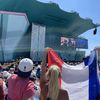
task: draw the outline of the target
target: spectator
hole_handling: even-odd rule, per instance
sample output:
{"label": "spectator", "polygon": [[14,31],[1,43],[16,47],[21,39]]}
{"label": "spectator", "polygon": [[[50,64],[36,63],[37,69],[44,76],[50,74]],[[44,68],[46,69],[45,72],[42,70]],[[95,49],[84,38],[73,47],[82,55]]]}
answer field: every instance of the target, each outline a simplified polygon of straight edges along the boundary
{"label": "spectator", "polygon": [[2,66],[0,62],[0,72],[2,70]]}
{"label": "spectator", "polygon": [[41,70],[41,66],[39,64],[37,67],[36,75],[39,80],[40,78]]}
{"label": "spectator", "polygon": [[40,79],[41,93],[41,100],[69,100],[68,92],[67,91],[60,88],[60,84],[59,79],[61,75],[60,74],[60,70],[58,66],[56,65],[54,65],[50,66],[50,69],[49,67],[47,71],[46,60],[46,59],[48,52],[49,49],[46,49],[45,51],[44,58],[42,64],[42,69],[41,67],[42,70]]}
{"label": "spectator", "polygon": [[14,74],[15,68],[10,67],[12,68],[9,69],[9,73]]}
{"label": "spectator", "polygon": [[59,79],[61,75],[60,74],[60,70],[58,66],[56,65],[52,65],[48,70],[46,74],[47,74],[48,84],[48,91],[47,100],[63,100],[64,97],[64,100],[69,100],[68,93],[68,92],[60,88]]}
{"label": "spectator", "polygon": [[0,78],[0,100],[6,100],[4,99],[8,92],[7,89],[6,85],[2,78]]}
{"label": "spectator", "polygon": [[4,100],[4,96],[3,85],[3,81],[0,77],[0,100]]}
{"label": "spectator", "polygon": [[3,70],[2,75],[4,79],[9,79],[11,75],[9,72],[5,71],[4,72]]}
{"label": "spectator", "polygon": [[[5,71],[3,71],[2,74],[3,80],[4,80],[7,87],[8,87],[8,80],[11,76],[11,74],[9,72]],[[8,88],[6,91],[6,94],[8,94]]]}
{"label": "spectator", "polygon": [[31,73],[33,68],[33,64],[32,60],[28,58],[26,58],[22,59],[19,63],[18,68],[18,72],[16,76],[16,74],[12,74],[12,75],[8,80],[8,100],[32,100],[32,98],[34,94],[34,82],[33,82],[30,80],[29,79]]}
{"label": "spectator", "polygon": [[48,49],[45,49],[44,54],[44,55],[41,65],[41,69],[40,82],[40,89],[41,87],[40,98],[42,100],[46,100],[47,92],[47,87],[46,86],[47,80],[45,76],[45,74],[47,70],[46,57],[47,57]]}

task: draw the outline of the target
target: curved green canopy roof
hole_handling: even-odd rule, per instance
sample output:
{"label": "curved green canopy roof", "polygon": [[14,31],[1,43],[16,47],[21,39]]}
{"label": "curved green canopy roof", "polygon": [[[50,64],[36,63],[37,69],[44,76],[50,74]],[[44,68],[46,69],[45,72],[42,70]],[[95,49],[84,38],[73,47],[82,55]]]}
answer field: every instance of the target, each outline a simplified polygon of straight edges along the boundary
{"label": "curved green canopy roof", "polygon": [[59,33],[64,36],[72,37],[76,37],[84,32],[88,30],[99,26],[99,25],[93,23],[92,20],[88,19],[84,19],[80,17],[78,13],[74,12],[68,12],[61,10],[57,4],[53,3],[44,3],[34,0],[0,0],[0,10],[3,11],[17,12],[26,13],[27,16],[29,20],[30,24],[30,26],[32,22],[37,23],[43,25],[45,25],[47,30],[45,31],[48,33],[50,33],[59,34]]}

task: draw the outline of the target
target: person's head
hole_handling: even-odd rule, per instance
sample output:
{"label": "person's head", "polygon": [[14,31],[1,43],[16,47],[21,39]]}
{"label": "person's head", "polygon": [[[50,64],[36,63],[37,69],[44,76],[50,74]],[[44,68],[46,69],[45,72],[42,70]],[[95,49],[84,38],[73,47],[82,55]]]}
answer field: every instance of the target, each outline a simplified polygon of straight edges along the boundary
{"label": "person's head", "polygon": [[15,68],[10,68],[9,71],[9,73],[13,74],[15,70]]}
{"label": "person's head", "polygon": [[2,74],[4,79],[9,79],[11,75],[8,71],[3,71]]}
{"label": "person's head", "polygon": [[59,84],[60,70],[60,69],[57,65],[54,65],[50,66],[50,67],[47,72],[46,74],[48,79],[49,79],[48,90],[48,96],[53,100],[57,100],[59,92],[60,85]]}
{"label": "person's head", "polygon": [[18,68],[18,76],[19,76],[23,78],[28,78],[29,77],[31,73],[33,68],[33,64],[32,60],[28,58],[26,58],[22,59],[19,63]]}

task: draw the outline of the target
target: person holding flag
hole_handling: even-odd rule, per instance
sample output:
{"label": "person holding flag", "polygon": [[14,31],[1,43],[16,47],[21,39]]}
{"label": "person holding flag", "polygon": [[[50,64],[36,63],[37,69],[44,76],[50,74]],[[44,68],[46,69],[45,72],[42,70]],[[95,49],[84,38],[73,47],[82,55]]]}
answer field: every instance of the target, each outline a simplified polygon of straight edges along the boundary
{"label": "person holding flag", "polygon": [[41,94],[40,98],[41,96],[41,100],[64,100],[62,99],[67,100],[69,100],[68,92],[65,90],[61,89],[59,79],[61,77],[60,70],[59,66],[55,65],[48,66],[50,67],[48,69],[46,63],[47,63],[46,60],[48,59],[46,59],[48,56],[49,48],[46,48],[44,54],[44,58],[42,62],[42,69],[41,67],[42,71],[40,79]]}
{"label": "person holding flag", "polygon": [[[84,61],[79,64],[75,65],[69,65],[64,62],[56,53],[52,48],[49,48],[48,52],[48,56],[47,58],[48,62],[48,66],[51,67],[52,65],[56,65],[59,66],[61,74],[60,84],[62,89],[67,90],[69,95],[69,100],[100,100],[100,84],[98,79],[97,70],[97,61],[96,52],[94,51],[92,51],[90,55],[83,60]],[[65,100],[64,97],[63,99]]]}

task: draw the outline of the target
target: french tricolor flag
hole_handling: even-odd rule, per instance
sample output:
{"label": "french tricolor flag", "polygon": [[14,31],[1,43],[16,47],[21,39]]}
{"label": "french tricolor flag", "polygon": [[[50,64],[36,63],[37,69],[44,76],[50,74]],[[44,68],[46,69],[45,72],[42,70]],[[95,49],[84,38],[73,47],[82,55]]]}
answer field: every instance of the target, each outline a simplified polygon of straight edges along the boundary
{"label": "french tricolor flag", "polygon": [[59,66],[61,70],[61,76],[62,74],[61,81],[61,88],[62,88],[68,91],[69,96],[69,100],[97,100],[96,98],[98,94],[99,92],[100,94],[100,88],[97,72],[97,66],[96,53],[94,52],[90,53],[92,54],[86,58],[83,62],[79,64],[74,66],[66,64],[56,53],[53,49],[49,48],[48,57],[48,66],[52,66],[50,65],[55,64]]}

